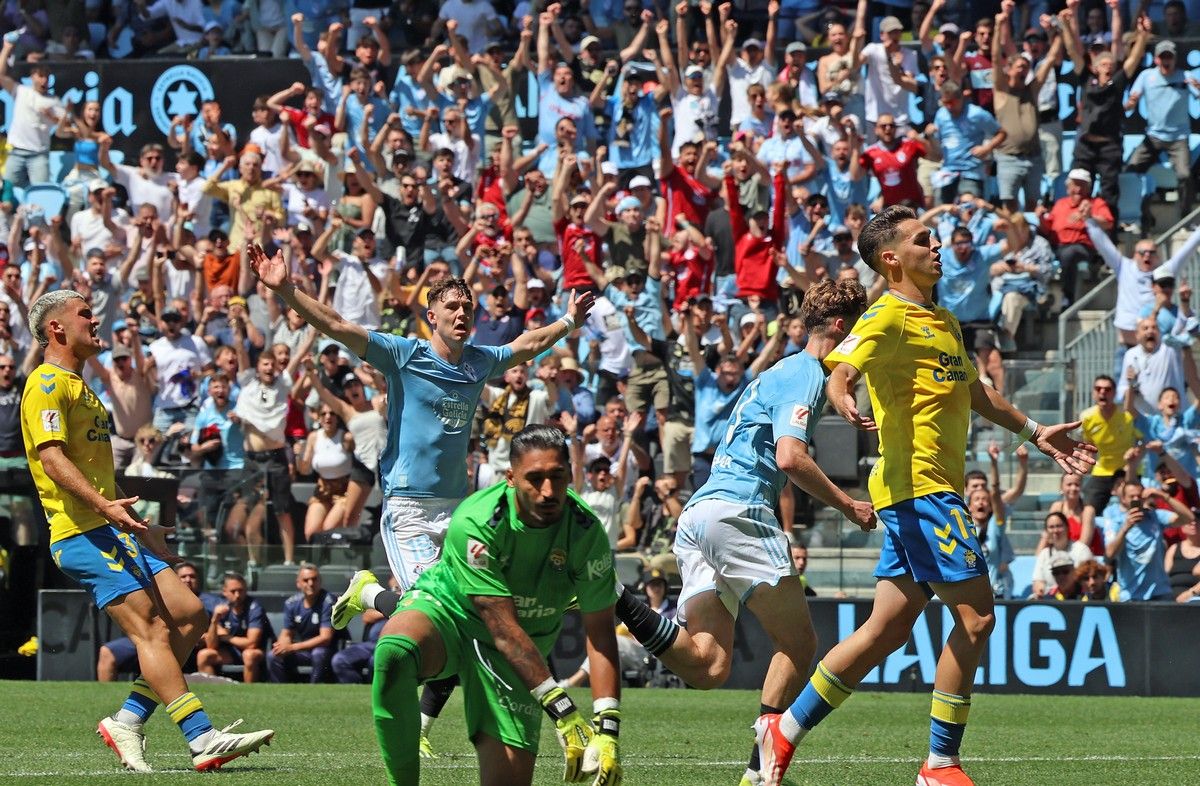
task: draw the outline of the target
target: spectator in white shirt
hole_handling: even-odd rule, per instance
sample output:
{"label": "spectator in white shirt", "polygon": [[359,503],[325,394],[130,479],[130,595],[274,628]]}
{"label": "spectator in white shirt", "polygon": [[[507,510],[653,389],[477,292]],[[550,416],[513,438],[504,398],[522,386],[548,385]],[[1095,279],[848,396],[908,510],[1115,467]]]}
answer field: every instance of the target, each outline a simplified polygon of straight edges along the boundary
{"label": "spectator in white shirt", "polygon": [[85,250],[96,248],[105,249],[114,240],[123,245],[126,233],[113,219],[112,199],[115,193],[104,180],[97,179],[88,183],[88,207],[73,214],[69,223],[72,251],[77,257]]}
{"label": "spectator in white shirt", "polygon": [[911,126],[907,111],[909,103],[909,93],[915,93],[917,89],[918,60],[915,50],[902,48],[900,42],[904,25],[894,15],[883,18],[880,24],[881,43],[870,43],[863,48],[861,57],[866,64],[865,101],[865,117],[868,133],[872,133],[876,120],[882,115],[893,115],[899,133],[905,133]]}
{"label": "spectator in white shirt", "polygon": [[1154,317],[1146,317],[1139,321],[1137,327],[1137,344],[1126,351],[1116,397],[1122,401],[1126,395],[1135,396],[1134,405],[1139,414],[1149,417],[1157,415],[1157,402],[1162,391],[1169,387],[1181,392],[1185,387],[1184,358],[1181,350],[1162,342],[1160,330]]}
{"label": "spectator in white shirt", "polygon": [[[776,79],[774,52],[776,21],[779,4],[778,0],[770,0],[766,46],[760,38],[747,38],[742,45],[742,56],[737,58],[733,64],[727,66],[731,103],[730,127],[737,129],[750,114],[750,106],[746,90],[752,84],[759,84],[766,88]],[[724,34],[728,36],[737,36],[737,22],[726,19]]]}
{"label": "spectator in white shirt", "polygon": [[171,24],[175,35],[175,43],[159,50],[159,54],[178,53],[196,47],[201,44],[206,20],[203,14],[203,6],[200,0],[158,0],[151,5],[147,5],[148,0],[134,0],[134,3],[143,19],[149,19],[167,17]]}
{"label": "spectator in white shirt", "polygon": [[327,250],[330,238],[342,225],[342,217],[334,215],[329,222],[326,229],[315,241],[312,252],[313,257],[319,261],[333,260],[337,276],[331,305],[346,321],[358,324],[369,330],[377,329],[380,324],[379,300],[383,290],[383,281],[387,274],[387,265],[376,256],[376,238],[371,228],[362,228],[355,235],[350,253]]}
{"label": "spectator in white shirt", "polygon": [[45,64],[37,63],[31,66],[29,86],[21,84],[6,72],[15,44],[5,37],[0,53],[0,86],[14,98],[9,110],[8,142],[11,147],[5,166],[4,176],[13,186],[24,188],[33,183],[49,182],[49,154],[51,129],[67,114],[65,108],[59,100],[49,94],[50,70]]}
{"label": "spectator in white shirt", "polygon": [[102,167],[111,173],[115,182],[126,187],[129,204],[134,211],[144,204],[153,205],[157,213],[164,223],[172,222],[174,214],[174,197],[168,185],[170,177],[164,170],[164,146],[157,143],[148,143],[142,146],[137,167],[114,163],[109,155],[113,139],[106,134],[100,136],[99,160]]}

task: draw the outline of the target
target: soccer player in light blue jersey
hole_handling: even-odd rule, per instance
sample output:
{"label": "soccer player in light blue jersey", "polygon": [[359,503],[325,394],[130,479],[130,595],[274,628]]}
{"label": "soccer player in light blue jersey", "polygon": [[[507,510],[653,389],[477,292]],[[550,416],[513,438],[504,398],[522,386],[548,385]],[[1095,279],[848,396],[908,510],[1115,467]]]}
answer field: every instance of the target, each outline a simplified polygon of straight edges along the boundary
{"label": "soccer player in light blue jersey", "polygon": [[[692,686],[704,689],[720,686],[730,675],[735,620],[741,603],[752,609],[777,648],[763,686],[761,714],[774,713],[794,700],[815,653],[816,639],[802,585],[790,556],[788,540],[774,514],[780,493],[789,480],[820,501],[836,509],[867,532],[876,525],[872,504],[851,499],[822,472],[810,454],[811,437],[825,404],[825,373],[821,360],[840,343],[867,306],[865,290],[857,281],[824,281],[808,289],[801,314],[809,339],[805,350],[780,361],[752,382],[739,397],[713,461],[711,477],[690,499],[679,519],[674,549],[684,578],[677,619],[685,628],[655,613],[625,589],[616,607],[617,615],[647,649]],[[742,783],[757,783],[759,764],[755,748]]]}
{"label": "soccer player in light blue jersey", "polygon": [[[472,418],[486,381],[540,354],[584,322],[595,298],[591,293],[570,296],[566,316],[542,328],[526,332],[504,347],[482,347],[466,344],[474,324],[474,297],[462,278],[442,280],[429,289],[427,319],[434,332],[429,340],[398,337],[373,331],[343,319],[335,310],[294,287],[281,252],[269,260],[259,245],[251,244],[247,252],[256,275],[309,323],[377,368],[388,382],[388,438],[379,463],[385,504],[380,527],[390,566],[402,592],[412,586],[423,571],[438,561],[452,512],[469,493],[466,465]],[[354,616],[372,607],[389,616],[398,604],[399,594],[385,589],[370,571],[357,572],[333,609],[333,627],[343,629]],[[451,691],[453,682],[428,687],[423,702],[422,750],[432,756],[425,737]]]}

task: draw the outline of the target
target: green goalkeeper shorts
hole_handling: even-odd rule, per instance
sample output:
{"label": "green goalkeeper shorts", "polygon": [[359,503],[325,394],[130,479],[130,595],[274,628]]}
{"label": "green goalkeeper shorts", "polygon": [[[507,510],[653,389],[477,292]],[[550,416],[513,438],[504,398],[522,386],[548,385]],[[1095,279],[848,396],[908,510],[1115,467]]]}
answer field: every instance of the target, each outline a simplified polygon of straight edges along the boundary
{"label": "green goalkeeper shorts", "polygon": [[426,590],[410,589],[401,599],[396,612],[417,611],[425,615],[441,635],[446,653],[446,662],[442,670],[429,680],[438,680],[458,674],[464,699],[466,721],[469,737],[474,741],[481,732],[510,746],[536,754],[539,744],[542,713],[538,703],[524,685],[504,655],[497,650],[491,642],[471,638],[462,632],[452,612],[434,595]]}

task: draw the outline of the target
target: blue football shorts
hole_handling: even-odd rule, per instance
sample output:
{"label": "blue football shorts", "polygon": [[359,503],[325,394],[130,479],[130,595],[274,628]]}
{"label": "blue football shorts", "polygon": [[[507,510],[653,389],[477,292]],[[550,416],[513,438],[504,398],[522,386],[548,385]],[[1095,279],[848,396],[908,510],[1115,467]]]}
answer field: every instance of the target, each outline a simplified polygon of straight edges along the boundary
{"label": "blue football shorts", "polygon": [[977,576],[988,576],[988,569],[972,521],[960,496],[950,492],[937,492],[904,501],[876,511],[884,527],[884,542],[874,576],[878,579],[909,575],[919,582],[955,583],[965,581]]}
{"label": "blue football shorts", "polygon": [[53,559],[60,569],[90,592],[97,607],[103,609],[115,600],[130,593],[149,589],[154,575],[171,566],[149,553],[142,551],[135,536],[121,532],[111,525],[105,525],[53,543],[50,548]]}

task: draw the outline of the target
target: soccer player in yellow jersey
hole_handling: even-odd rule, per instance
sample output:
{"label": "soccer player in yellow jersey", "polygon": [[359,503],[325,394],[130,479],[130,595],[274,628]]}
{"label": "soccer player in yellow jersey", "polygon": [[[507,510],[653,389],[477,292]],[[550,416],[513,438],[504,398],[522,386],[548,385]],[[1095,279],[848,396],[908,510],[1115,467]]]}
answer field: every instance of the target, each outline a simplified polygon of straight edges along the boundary
{"label": "soccer player in yellow jersey", "polygon": [[138,497],[123,498],[115,482],[108,412],[80,376],[85,360],[99,353],[98,322],[87,301],[75,291],[62,290],[42,295],[29,310],[30,331],[44,349],[44,361],[28,378],[21,405],[21,419],[28,462],[51,529],[50,551],[57,566],[90,591],[97,606],[106,611],[135,643],[141,672],[122,708],[99,722],[97,732],[126,768],[140,772],[152,771],[145,759],[143,725],[160,701],[187,738],[196,770],[212,770],[269,742],[274,731],[237,734],[214,730],[198,698],[188,688],[180,667],[208,625],[207,615],[198,598],[183,584],[167,562],[179,561],[168,549],[163,538],[169,528],[148,525],[130,512]]}
{"label": "soccer player in yellow jersey", "polygon": [[[977,377],[955,316],[933,303],[933,291],[941,275],[940,244],[909,207],[893,206],[878,214],[863,230],[858,241],[861,258],[888,282],[889,291],[864,313],[849,335],[824,361],[832,370],[827,386],[828,400],[849,423],[880,434],[880,455],[869,480],[870,495],[885,530],[873,610],[865,624],[829,651],[796,701],[783,714],[763,716],[756,725],[763,784],[778,785],[800,739],[843,701],[868,672],[908,640],[914,623],[934,593],[949,607],[955,623],[938,662],[933,692],[930,753],[917,778],[917,786],[971,786],[958,757],[977,665],[994,622],[992,592],[980,546],[961,497],[970,411],[1016,433],[1018,442],[1031,441],[1067,471],[1085,473],[1094,462],[1094,448],[1067,436],[1078,422],[1043,427],[1027,418]],[[854,386],[865,374],[875,420],[863,416],[855,407]]]}

